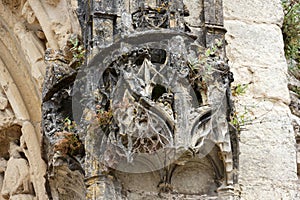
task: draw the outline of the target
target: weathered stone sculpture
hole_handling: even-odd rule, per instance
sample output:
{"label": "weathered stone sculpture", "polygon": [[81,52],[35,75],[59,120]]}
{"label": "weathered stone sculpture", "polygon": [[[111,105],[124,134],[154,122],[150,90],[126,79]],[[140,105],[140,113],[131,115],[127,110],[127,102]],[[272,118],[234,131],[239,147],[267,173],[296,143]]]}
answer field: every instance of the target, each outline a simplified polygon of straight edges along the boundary
{"label": "weathered stone sculpture", "polygon": [[[87,65],[80,68],[67,58],[68,48],[60,52],[54,52],[49,50],[45,58],[50,63],[43,93],[43,121],[44,133],[49,143],[49,151],[47,156],[50,160],[49,169],[54,180],[59,176],[53,172],[61,166],[68,166],[70,174],[79,172],[86,177],[86,199],[140,199],[149,196],[160,198],[171,196],[189,195],[194,198],[216,197],[227,198],[235,196],[235,185],[238,181],[235,171],[238,166],[238,143],[236,133],[228,123],[232,107],[230,99],[230,85],[232,78],[227,63],[224,46],[224,33],[222,11],[222,1],[198,1],[192,2],[179,0],[161,1],[91,1],[89,5],[82,2],[81,7],[82,16],[80,20],[84,29],[84,42],[87,53]],[[68,51],[78,50],[79,40],[73,38]],[[138,182],[143,177],[150,177],[141,189]],[[185,187],[193,177],[198,177],[199,181]],[[67,185],[65,191],[77,187]],[[192,6],[197,6],[200,10],[194,11]],[[62,197],[59,191],[55,195]],[[75,197],[82,199],[81,194]]]}
{"label": "weathered stone sculpture", "polygon": [[22,152],[21,148],[14,142],[10,142],[9,152],[10,154],[10,158],[7,163],[7,169],[5,172],[1,194],[4,198],[4,199],[8,199],[13,200],[13,199],[20,200],[29,200],[34,199],[34,193],[32,188],[32,184],[30,180],[30,176],[29,165],[27,161],[23,158],[21,157],[20,152]]}

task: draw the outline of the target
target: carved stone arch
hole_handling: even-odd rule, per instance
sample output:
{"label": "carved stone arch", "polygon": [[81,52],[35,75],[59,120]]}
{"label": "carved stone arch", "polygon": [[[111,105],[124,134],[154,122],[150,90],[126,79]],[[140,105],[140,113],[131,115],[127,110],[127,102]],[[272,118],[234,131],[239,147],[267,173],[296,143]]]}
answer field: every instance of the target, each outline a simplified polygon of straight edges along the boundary
{"label": "carved stone arch", "polygon": [[[2,51],[0,63],[0,83],[12,108],[12,110],[15,116],[13,123],[20,127],[18,140],[23,140],[23,144],[26,144],[27,146],[23,153],[28,160],[30,167],[31,173],[35,178],[32,177],[32,181],[36,194],[46,198],[44,185],[45,181],[44,176],[46,172],[45,164],[41,157],[41,152],[40,145],[41,139],[39,123],[40,121],[40,111],[37,106],[30,109],[24,105],[39,105],[38,97],[35,86],[28,77],[27,68],[27,62],[17,60],[14,56],[24,57],[22,53],[11,52],[8,48],[4,48]],[[14,40],[10,41],[9,46],[6,42],[13,38],[5,36],[7,38],[0,38],[3,46],[10,47],[14,45],[18,46],[19,44]],[[35,156],[32,152],[39,154]],[[23,75],[19,75],[21,71]],[[5,27],[10,28],[4,24]],[[27,148],[31,150],[29,152]]]}
{"label": "carved stone arch", "polygon": [[[0,13],[7,16],[1,16],[1,25],[2,29],[1,33],[0,42],[2,47],[2,52],[0,58],[0,66],[1,70],[0,75],[0,83],[12,108],[12,110],[15,116],[15,120],[22,128],[22,136],[30,149],[35,150],[36,153],[40,155],[40,144],[41,138],[39,125],[41,114],[39,107],[41,103],[39,98],[37,86],[30,77],[30,72],[28,68],[28,62],[24,59],[19,59],[25,57],[18,47],[21,46],[18,38],[17,40],[17,34],[14,34],[14,28],[11,23],[2,20],[7,20],[16,21],[17,20],[13,14],[7,10]],[[43,168],[45,165],[40,156],[30,154],[26,155],[29,160],[32,172],[36,178],[33,182],[36,192],[39,196],[44,197],[45,191],[44,186],[40,184],[45,181],[43,172],[40,171],[46,168]],[[37,165],[41,168],[37,171]],[[5,8],[1,5],[1,10]],[[28,108],[29,104],[33,106]],[[39,170],[41,174],[37,174]]]}

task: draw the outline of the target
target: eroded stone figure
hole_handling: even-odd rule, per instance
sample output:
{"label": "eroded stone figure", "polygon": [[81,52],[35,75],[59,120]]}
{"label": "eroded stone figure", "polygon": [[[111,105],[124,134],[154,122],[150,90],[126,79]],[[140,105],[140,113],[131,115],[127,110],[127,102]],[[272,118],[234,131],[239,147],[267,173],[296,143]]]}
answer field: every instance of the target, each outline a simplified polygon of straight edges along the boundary
{"label": "eroded stone figure", "polygon": [[30,200],[34,199],[32,185],[30,179],[30,172],[28,163],[26,159],[22,158],[21,154],[22,150],[16,143],[17,142],[11,141],[10,144],[9,151],[10,157],[7,163],[7,169],[5,172],[1,194],[4,199],[9,200]]}

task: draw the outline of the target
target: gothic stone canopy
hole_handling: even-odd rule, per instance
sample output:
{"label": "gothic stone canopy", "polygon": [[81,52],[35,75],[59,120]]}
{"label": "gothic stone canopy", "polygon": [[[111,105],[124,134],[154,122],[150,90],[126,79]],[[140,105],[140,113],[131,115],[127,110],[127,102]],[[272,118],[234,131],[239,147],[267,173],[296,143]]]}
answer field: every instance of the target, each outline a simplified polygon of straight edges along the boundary
{"label": "gothic stone canopy", "polygon": [[[125,176],[134,179],[133,174],[157,173],[159,177],[156,183],[158,193],[187,193],[185,189],[179,187],[178,177],[183,173],[188,177],[211,177],[212,182],[202,181],[203,186],[192,186],[188,193],[192,194],[216,196],[233,195],[234,186],[237,182],[237,176],[234,172],[238,165],[238,146],[236,132],[229,122],[232,107],[230,99],[230,84],[233,79],[226,61],[222,8],[222,1],[195,1],[169,0],[119,1],[115,0],[95,1],[88,3],[82,0],[80,21],[84,31],[84,45],[87,51],[86,64],[78,68],[64,66],[63,62],[50,62],[44,91],[43,114],[44,134],[49,143],[48,156],[54,166],[57,159],[68,160],[70,170],[79,170],[85,177],[86,183],[87,199],[91,198],[92,191],[99,189],[99,181],[115,192],[108,194],[107,198],[114,196],[120,198],[130,194],[131,185],[126,185]],[[189,172],[190,163],[197,163],[212,171],[210,176],[203,171],[193,174]],[[216,187],[212,192],[207,188]],[[127,190],[127,194],[120,192]],[[122,185],[120,190],[118,183]]]}

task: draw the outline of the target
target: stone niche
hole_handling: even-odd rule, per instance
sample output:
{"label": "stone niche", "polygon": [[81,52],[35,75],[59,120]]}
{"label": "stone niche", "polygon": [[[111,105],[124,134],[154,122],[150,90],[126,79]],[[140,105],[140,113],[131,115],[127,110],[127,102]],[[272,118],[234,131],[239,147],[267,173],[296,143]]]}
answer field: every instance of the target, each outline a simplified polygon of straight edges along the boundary
{"label": "stone niche", "polygon": [[[171,198],[188,199],[233,199],[237,196],[238,146],[237,131],[229,123],[232,108],[230,86],[233,79],[226,59],[222,7],[222,1],[196,0],[146,0],[142,1],[130,0],[109,0],[95,1],[79,1],[79,18],[83,32],[83,44],[86,50],[86,64],[76,68],[68,66],[60,58],[50,62],[43,90],[43,131],[47,150],[44,155],[48,162],[48,185],[49,197],[63,199],[167,199]],[[54,52],[49,52],[46,56],[53,57]],[[59,54],[64,56],[64,50]]]}

